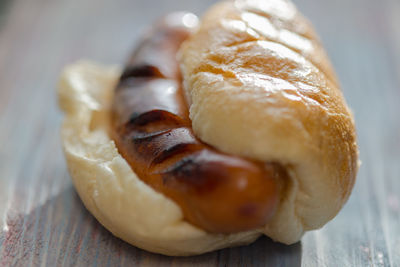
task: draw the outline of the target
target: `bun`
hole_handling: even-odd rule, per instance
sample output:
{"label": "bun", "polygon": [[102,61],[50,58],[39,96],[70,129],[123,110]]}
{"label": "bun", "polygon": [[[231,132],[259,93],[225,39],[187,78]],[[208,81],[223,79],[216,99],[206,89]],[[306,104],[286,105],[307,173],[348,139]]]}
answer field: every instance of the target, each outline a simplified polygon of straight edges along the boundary
{"label": "bun", "polygon": [[274,216],[264,228],[235,234],[210,234],[186,222],[179,206],[141,181],[119,153],[110,135],[110,112],[114,89],[122,72],[117,67],[106,67],[87,62],[79,62],[66,68],[62,75],[59,86],[60,105],[66,115],[62,128],[62,140],[69,171],[79,195],[87,208],[105,227],[118,237],[138,247],[154,252],[170,255],[193,255],[225,247],[250,243],[264,233],[277,241],[289,244],[299,241],[305,231],[318,228],[334,217],[348,198],[356,176],[358,155],[353,118],[338,87],[335,76],[325,55],[308,22],[300,16],[291,3],[281,0],[257,1],[241,0],[218,3],[204,17],[200,29],[183,46],[180,53],[186,96],[189,103],[193,129],[198,138],[224,152],[264,162],[277,162],[286,168],[290,177],[283,185],[280,203]]}
{"label": "bun", "polygon": [[204,17],[199,31],[186,41],[181,50],[180,57],[186,95],[190,106],[190,116],[195,134],[203,141],[224,152],[264,162],[277,162],[284,166],[290,175],[277,212],[263,230],[265,234],[277,241],[290,244],[299,240],[305,231],[321,227],[336,215],[348,198],[354,183],[358,166],[358,151],[353,117],[345,102],[327,58],[309,23],[299,14],[290,2],[278,0],[271,1],[237,0],[217,4]]}

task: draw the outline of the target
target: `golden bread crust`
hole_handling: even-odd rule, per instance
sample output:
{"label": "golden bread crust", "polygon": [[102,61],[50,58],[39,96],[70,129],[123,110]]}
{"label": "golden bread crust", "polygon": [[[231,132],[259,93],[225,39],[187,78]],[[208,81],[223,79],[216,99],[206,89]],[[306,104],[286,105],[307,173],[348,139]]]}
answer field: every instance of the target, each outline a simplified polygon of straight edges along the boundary
{"label": "golden bread crust", "polygon": [[278,162],[287,168],[291,175],[290,181],[284,181],[285,188],[279,210],[272,220],[264,227],[264,232],[273,239],[285,243],[293,243],[300,239],[304,231],[319,228],[336,215],[348,198],[354,183],[358,166],[358,154],[353,117],[346,104],[328,60],[310,25],[288,1],[237,0],[219,3],[206,14],[197,33],[191,36],[182,46],[180,57],[186,96],[190,105],[190,116],[195,134],[203,141],[225,152],[265,162]]}

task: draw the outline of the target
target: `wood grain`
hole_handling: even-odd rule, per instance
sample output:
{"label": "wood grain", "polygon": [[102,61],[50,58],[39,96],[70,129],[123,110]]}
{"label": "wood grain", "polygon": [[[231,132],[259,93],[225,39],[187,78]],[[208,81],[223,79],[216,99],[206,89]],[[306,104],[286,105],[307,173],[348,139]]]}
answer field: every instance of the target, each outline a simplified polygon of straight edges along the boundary
{"label": "wood grain", "polygon": [[264,237],[250,246],[227,249],[195,257],[179,258],[161,256],[138,249],[114,237],[87,212],[72,187],[61,151],[59,136],[59,128],[62,116],[57,107],[55,89],[61,66],[81,58],[88,58],[105,63],[122,64],[140,33],[152,21],[161,15],[173,10],[189,10],[200,14],[214,1],[176,0],[165,1],[135,0],[60,0],[0,1],[0,266],[215,266],[400,266],[400,31],[400,2],[396,0],[342,0],[332,1],[296,0],[296,4],[314,23],[336,68],[346,97],[355,114],[358,131],[362,164],[353,194],[341,213],[323,229],[306,234],[302,241],[292,246],[277,244]]}

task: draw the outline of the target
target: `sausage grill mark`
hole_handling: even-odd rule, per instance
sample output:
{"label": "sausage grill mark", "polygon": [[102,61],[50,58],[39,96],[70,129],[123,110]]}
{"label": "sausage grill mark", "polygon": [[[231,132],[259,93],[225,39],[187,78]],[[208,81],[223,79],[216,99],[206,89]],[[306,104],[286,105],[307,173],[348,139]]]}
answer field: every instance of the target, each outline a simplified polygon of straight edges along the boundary
{"label": "sausage grill mark", "polygon": [[121,83],[122,82],[128,79],[133,78],[147,78],[145,77],[152,78],[165,78],[164,76],[157,67],[150,65],[134,65],[126,68],[120,78]]}
{"label": "sausage grill mark", "polygon": [[132,113],[132,114],[128,123],[130,126],[135,127],[145,126],[152,123],[162,122],[162,123],[170,125],[174,125],[179,126],[177,125],[183,124],[182,119],[178,116],[170,112],[163,110],[150,110],[150,111],[142,113],[138,113],[136,112]]}

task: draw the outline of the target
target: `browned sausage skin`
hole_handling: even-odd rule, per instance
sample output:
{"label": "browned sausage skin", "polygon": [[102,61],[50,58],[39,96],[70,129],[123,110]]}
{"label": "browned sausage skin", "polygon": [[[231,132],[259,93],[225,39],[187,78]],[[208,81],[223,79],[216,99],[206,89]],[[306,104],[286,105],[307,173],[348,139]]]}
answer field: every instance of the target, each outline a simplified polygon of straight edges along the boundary
{"label": "browned sausage skin", "polygon": [[193,29],[187,26],[184,21],[185,13],[177,13],[169,16],[154,27],[150,35],[143,40],[130,59],[115,91],[112,113],[112,136],[120,152],[140,179],[159,192],[174,200],[181,208],[187,221],[207,231],[217,233],[230,233],[254,229],[263,226],[273,214],[278,204],[279,196],[278,181],[285,173],[278,164],[257,162],[222,153],[197,139],[192,130],[187,107],[182,93],[180,72],[176,54],[182,42],[186,39]]}

